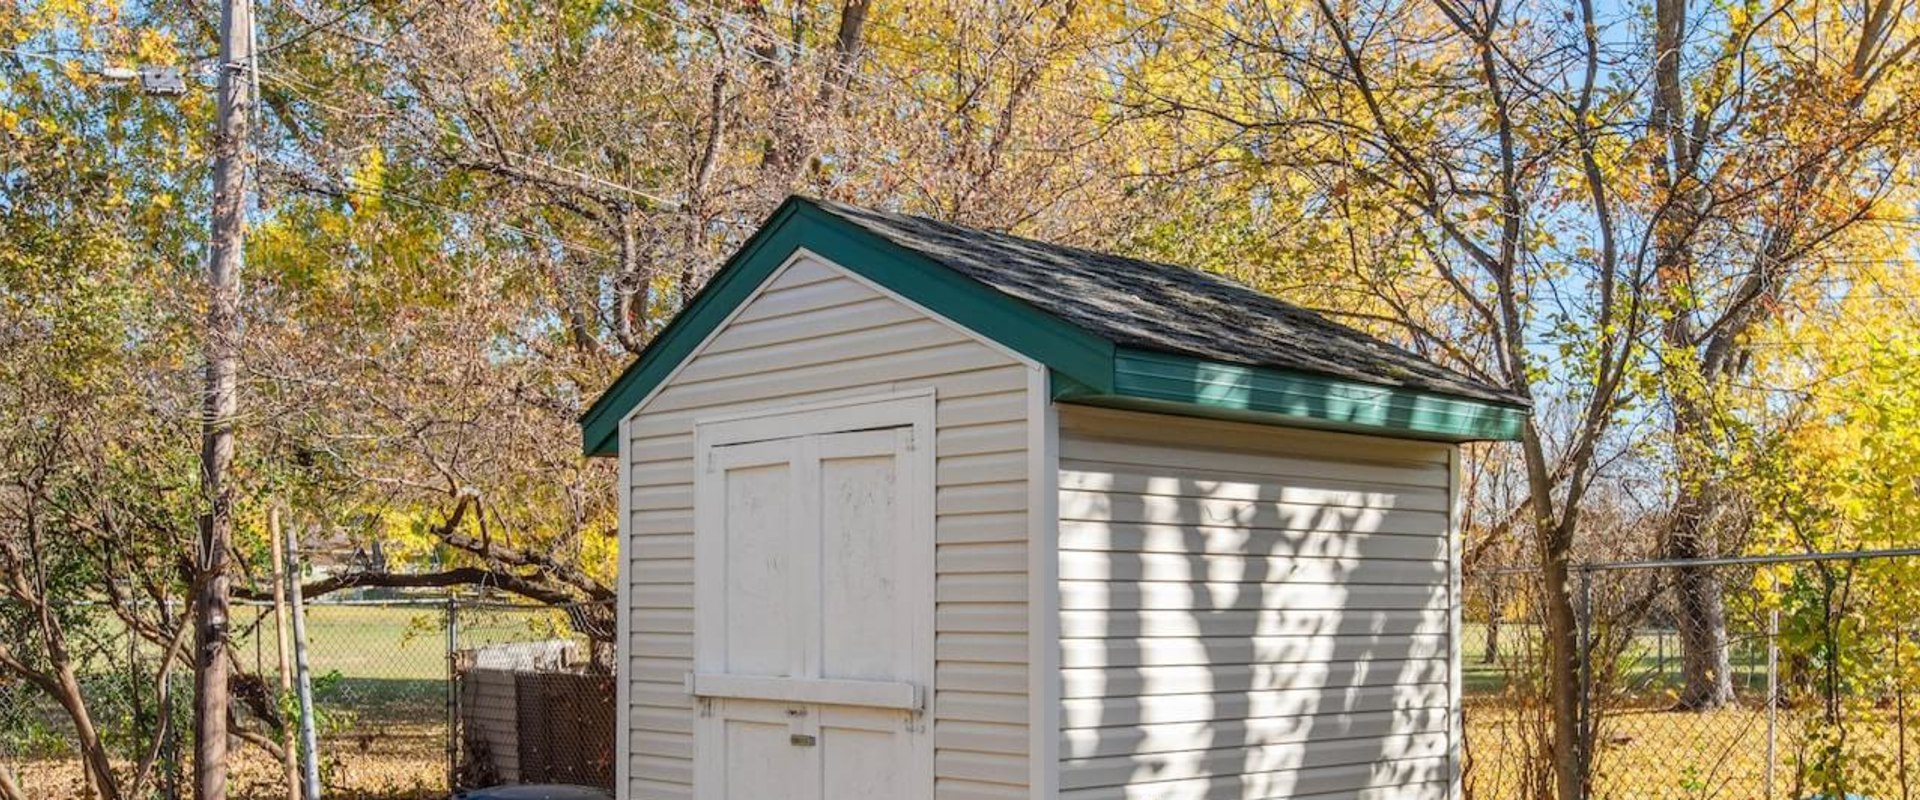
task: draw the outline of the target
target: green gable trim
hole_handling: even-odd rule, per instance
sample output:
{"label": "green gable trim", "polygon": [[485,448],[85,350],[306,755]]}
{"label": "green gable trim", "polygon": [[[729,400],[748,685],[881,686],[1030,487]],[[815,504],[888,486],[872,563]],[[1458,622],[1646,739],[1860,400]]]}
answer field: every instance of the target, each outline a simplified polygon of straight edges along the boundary
{"label": "green gable trim", "polygon": [[1076,386],[1055,394],[1060,400],[1276,424],[1445,441],[1518,440],[1528,411],[1517,406],[1366,383],[1321,375],[1223,363],[1121,347],[1115,354],[1113,392],[1107,393]]}
{"label": "green gable trim", "polygon": [[1041,364],[1092,391],[1112,391],[1114,345],[1105,340],[821,210],[802,198],[790,198],[724,266],[581,418],[584,450],[588,456],[616,455],[619,422],[686,359],[796,251],[803,248]]}

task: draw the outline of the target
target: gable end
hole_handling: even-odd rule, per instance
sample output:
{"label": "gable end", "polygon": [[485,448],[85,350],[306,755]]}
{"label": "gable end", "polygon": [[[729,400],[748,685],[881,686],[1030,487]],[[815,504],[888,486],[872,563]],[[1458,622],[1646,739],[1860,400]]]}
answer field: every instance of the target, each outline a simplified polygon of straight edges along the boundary
{"label": "gable end", "polygon": [[1097,391],[1112,392],[1114,345],[911,251],[823,212],[801,198],[790,198],[669,324],[580,419],[586,456],[614,456],[619,421],[673,373],[755,290],[796,252],[802,248],[1006,347],[1045,365],[1053,372]]}

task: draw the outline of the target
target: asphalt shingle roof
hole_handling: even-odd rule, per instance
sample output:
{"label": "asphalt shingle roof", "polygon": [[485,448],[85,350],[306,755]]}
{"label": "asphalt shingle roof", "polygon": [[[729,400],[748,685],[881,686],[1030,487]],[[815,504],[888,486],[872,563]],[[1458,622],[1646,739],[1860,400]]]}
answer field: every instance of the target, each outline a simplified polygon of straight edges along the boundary
{"label": "asphalt shingle roof", "polygon": [[1198,270],[1042,242],[993,231],[968,228],[924,218],[812,199],[819,209],[1118,345],[1241,365],[1285,369],[1501,403],[1522,404],[1517,396],[1438,365],[1421,356],[1231,280]]}

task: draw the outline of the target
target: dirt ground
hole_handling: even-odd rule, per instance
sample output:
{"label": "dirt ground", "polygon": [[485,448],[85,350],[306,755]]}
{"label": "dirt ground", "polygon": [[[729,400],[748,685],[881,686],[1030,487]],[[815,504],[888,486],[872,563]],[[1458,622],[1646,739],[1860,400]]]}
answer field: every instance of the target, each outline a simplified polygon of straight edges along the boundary
{"label": "dirt ground", "polygon": [[[380,723],[354,735],[334,737],[322,741],[323,765],[329,800],[444,800],[447,796],[445,725],[436,720],[428,724],[399,722]],[[20,760],[14,764],[27,796],[55,800],[88,797],[78,761],[70,758]],[[255,747],[247,746],[237,751],[231,762],[230,791],[234,800],[267,800],[286,797],[280,763]],[[181,786],[181,796],[191,796],[190,787]]]}

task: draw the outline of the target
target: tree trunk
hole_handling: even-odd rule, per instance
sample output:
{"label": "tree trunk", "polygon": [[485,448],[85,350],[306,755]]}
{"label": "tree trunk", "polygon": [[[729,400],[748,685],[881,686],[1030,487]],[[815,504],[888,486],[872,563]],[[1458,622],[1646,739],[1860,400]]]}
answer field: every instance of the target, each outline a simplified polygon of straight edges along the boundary
{"label": "tree trunk", "polygon": [[1499,660],[1501,616],[1497,607],[1491,613],[1486,628],[1486,638],[1481,660],[1482,664],[1496,664]]}
{"label": "tree trunk", "polygon": [[120,796],[109,754],[98,729],[92,720],[79,680],[72,667],[72,660],[63,652],[58,656],[59,665],[54,675],[59,692],[56,697],[75,726],[75,732],[84,765],[87,784],[94,795],[105,800],[117,800]]}
{"label": "tree trunk", "polygon": [[1481,657],[1481,664],[1494,664],[1499,661],[1500,635],[1506,591],[1500,576],[1496,575],[1489,583],[1489,588],[1487,592],[1488,618],[1484,647]]}
{"label": "tree trunk", "polygon": [[[1578,505],[1570,505],[1555,515],[1554,483],[1536,425],[1530,420],[1522,430],[1522,446],[1532,502],[1538,559],[1541,566],[1543,621],[1543,641],[1551,737],[1546,755],[1552,767],[1553,796],[1559,800],[1582,800],[1586,781],[1582,752],[1583,731],[1581,708],[1582,690],[1579,667],[1582,649],[1571,580],[1574,538],[1579,520]],[[1536,793],[1544,793],[1548,787],[1532,787]]]}
{"label": "tree trunk", "polygon": [[[1675,707],[1679,710],[1705,711],[1724,707],[1734,700],[1723,582],[1718,571],[1711,567],[1688,566],[1676,568],[1674,595],[1677,607],[1676,627],[1682,651],[1682,688]],[[1699,558],[1712,555],[1701,548],[1703,541],[1697,528],[1700,521],[1683,514],[1676,514],[1664,557],[1683,559]],[[1679,510],[1697,508],[1698,504],[1680,503]]]}
{"label": "tree trunk", "polygon": [[230,700],[228,659],[229,581],[227,566],[233,523],[229,473],[234,454],[233,427],[237,406],[236,383],[239,355],[238,300],[246,190],[246,149],[250,79],[252,23],[248,4],[227,0],[223,5],[218,129],[214,145],[216,158],[208,281],[209,299],[204,347],[206,361],[202,425],[201,476],[205,507],[201,517],[195,595],[194,789],[197,800],[224,800],[227,794],[228,725]]}
{"label": "tree trunk", "polygon": [[[1710,567],[1687,566],[1675,568],[1676,627],[1682,652],[1682,689],[1675,707],[1679,710],[1705,711],[1724,707],[1734,700],[1723,582],[1717,569]],[[1672,429],[1678,454],[1679,471],[1677,493],[1662,548],[1661,558],[1684,560],[1710,558],[1721,554],[1713,542],[1710,519],[1717,500],[1710,484],[1710,467],[1704,455],[1710,444],[1702,440],[1706,425],[1706,412],[1695,393],[1684,387],[1672,392],[1674,408]]]}
{"label": "tree trunk", "polygon": [[1552,756],[1556,782],[1554,796],[1560,800],[1578,800],[1584,796],[1585,777],[1581,755],[1582,730],[1580,670],[1581,646],[1569,567],[1570,539],[1564,536],[1569,546],[1560,550],[1560,557],[1543,563],[1543,588],[1549,701],[1552,712]]}

